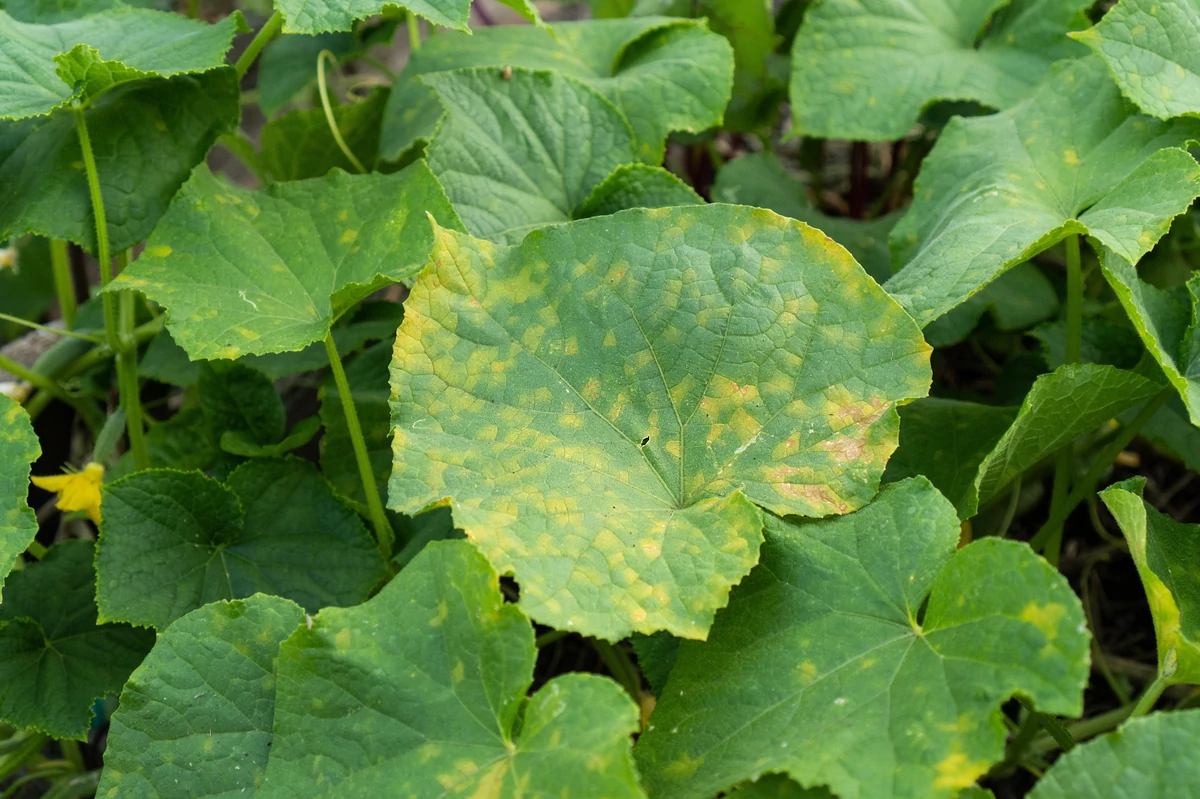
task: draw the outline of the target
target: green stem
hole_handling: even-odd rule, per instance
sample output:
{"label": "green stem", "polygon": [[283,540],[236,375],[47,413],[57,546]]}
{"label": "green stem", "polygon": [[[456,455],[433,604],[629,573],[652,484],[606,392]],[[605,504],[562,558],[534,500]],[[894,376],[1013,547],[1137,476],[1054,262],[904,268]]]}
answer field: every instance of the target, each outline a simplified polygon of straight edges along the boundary
{"label": "green stem", "polygon": [[64,759],[70,763],[76,771],[82,772],[87,770],[83,757],[79,742],[71,739],[61,739],[59,742]]}
{"label": "green stem", "polygon": [[371,466],[352,393],[331,332],[323,339],[342,406],[359,471],[371,520],[376,531],[378,544],[386,562],[391,556],[394,534],[383,507]]}
{"label": "green stem", "polygon": [[1067,287],[1066,304],[1066,332],[1065,363],[1077,363],[1081,358],[1083,281],[1081,266],[1080,241],[1077,233],[1068,236],[1065,242],[1066,250]]}
{"label": "green stem", "polygon": [[337,60],[333,53],[328,50],[323,50],[318,54],[317,65],[317,73],[319,94],[326,119],[335,142],[343,154],[360,173],[364,174],[368,171],[359,160],[348,146],[340,132],[329,98],[325,72],[325,62],[327,58],[336,68]]}
{"label": "green stem", "polygon": [[[93,211],[96,231],[97,256],[102,287],[107,287],[112,279],[112,269],[106,216],[96,163],[90,141],[85,115],[82,109],[75,107],[74,112],[77,132],[83,158]],[[101,295],[104,313],[106,340],[110,348],[115,352],[119,350],[117,322],[114,297],[106,292]]]}
{"label": "green stem", "polygon": [[187,5],[187,16],[192,19],[195,19],[199,17],[200,5],[200,0],[188,0]]}
{"label": "green stem", "polygon": [[140,396],[140,385],[137,371],[138,361],[137,341],[134,333],[135,295],[129,290],[120,293],[120,338],[121,348],[117,355],[117,367],[122,405],[126,416],[126,429],[135,471],[149,469],[150,463],[144,435],[144,427]]}
{"label": "green stem", "polygon": [[1026,751],[1037,735],[1041,728],[1035,713],[1027,712],[1019,727],[1007,746],[1004,757],[1001,762],[991,769],[991,774],[1002,775],[1009,773],[1020,763]]}
{"label": "green stem", "polygon": [[7,321],[19,325],[51,334],[74,338],[97,344],[104,343],[101,339],[97,337],[71,331],[67,329],[47,326],[4,313],[0,313],[0,320]]}
{"label": "green stem", "polygon": [[567,630],[550,630],[537,636],[535,643],[536,647],[540,649],[561,639],[570,634]]}
{"label": "green stem", "polygon": [[1146,689],[1135,705],[1130,717],[1135,718],[1143,716],[1151,711],[1174,675],[1177,667],[1177,659],[1176,652],[1173,647],[1166,654],[1160,666],[1155,680]]}
{"label": "green stem", "polygon": [[[1114,729],[1129,717],[1134,707],[1134,704],[1128,704],[1073,724],[1067,728],[1075,742],[1083,741]],[[1036,740],[1029,746],[1029,754],[1036,757],[1040,757],[1058,749],[1059,745],[1054,739],[1047,735]]]}
{"label": "green stem", "polygon": [[1053,715],[1036,711],[1031,701],[1023,697],[1017,696],[1018,702],[1024,706],[1027,711],[1054,740],[1065,753],[1076,746],[1077,742],[1065,726]]}
{"label": "green stem", "polygon": [[601,639],[592,639],[592,644],[611,675],[615,679],[620,683],[639,706],[641,702],[641,681],[634,666],[620,649]]}
{"label": "green stem", "polygon": [[414,53],[421,47],[421,34],[419,24],[419,20],[416,15],[410,11],[406,13],[406,24],[409,40],[410,48],[410,52]]}
{"label": "green stem", "polygon": [[1014,480],[1005,514],[996,537],[1002,538],[1006,537],[1017,512],[1023,483],[1022,476],[1019,474]]}
{"label": "green stem", "polygon": [[43,559],[47,552],[47,548],[43,545],[35,540],[31,541],[26,550],[27,553],[34,558],[39,561]]}
{"label": "green stem", "polygon": [[33,386],[49,398],[58,399],[74,408],[93,431],[99,430],[103,423],[103,418],[97,409],[84,400],[68,395],[57,382],[3,355],[0,355],[0,371],[8,372]]}
{"label": "green stem", "polygon": [[1135,418],[1127,425],[1120,432],[1099,455],[1058,509],[1052,508],[1050,516],[1029,543],[1035,549],[1047,547],[1056,529],[1061,533],[1061,528],[1072,511],[1094,491],[1096,485],[1114,461],[1136,436],[1140,430],[1174,394],[1174,388],[1167,387],[1147,403]]}
{"label": "green stem", "polygon": [[245,76],[261,51],[265,46],[281,29],[283,22],[283,17],[279,11],[275,11],[255,36],[235,64],[234,68],[239,81]]}
{"label": "green stem", "polygon": [[73,327],[77,308],[75,290],[70,267],[67,241],[52,238],[50,242],[50,252],[54,283],[60,310],[60,315],[67,329]]}

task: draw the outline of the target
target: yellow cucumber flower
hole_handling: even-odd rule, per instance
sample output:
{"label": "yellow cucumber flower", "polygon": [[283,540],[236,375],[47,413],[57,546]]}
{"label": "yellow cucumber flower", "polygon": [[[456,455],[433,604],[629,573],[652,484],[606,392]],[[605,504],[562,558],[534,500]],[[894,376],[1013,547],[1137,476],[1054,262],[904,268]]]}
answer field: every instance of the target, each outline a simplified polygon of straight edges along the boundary
{"label": "yellow cucumber flower", "polygon": [[100,463],[89,462],[82,471],[69,471],[61,475],[44,477],[34,476],[31,479],[34,485],[60,495],[55,507],[64,512],[85,511],[91,520],[98,525],[101,520],[101,488],[105,468]]}

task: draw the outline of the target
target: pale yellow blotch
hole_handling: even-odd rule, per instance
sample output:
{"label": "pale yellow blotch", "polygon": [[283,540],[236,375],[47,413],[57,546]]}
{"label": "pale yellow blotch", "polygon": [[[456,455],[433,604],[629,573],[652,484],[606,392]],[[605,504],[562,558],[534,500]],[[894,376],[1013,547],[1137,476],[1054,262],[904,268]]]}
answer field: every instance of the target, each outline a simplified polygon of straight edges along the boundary
{"label": "pale yellow blotch", "polygon": [[952,753],[936,765],[936,770],[938,775],[933,783],[935,788],[964,789],[974,784],[978,777],[987,772],[988,766],[987,761],[971,761],[964,753]]}
{"label": "pale yellow blotch", "polygon": [[616,345],[616,341],[614,332],[612,330],[608,330],[603,341],[603,346],[607,347],[611,347]]}
{"label": "pale yellow blotch", "polygon": [[337,215],[337,219],[340,221],[346,221],[348,218],[348,211],[342,209]]}
{"label": "pale yellow blotch", "polygon": [[679,441],[675,439],[671,439],[664,445],[664,449],[671,455],[677,458],[681,457],[681,445]]}
{"label": "pale yellow blotch", "polygon": [[460,659],[455,665],[451,672],[451,677],[452,683],[457,684],[462,682],[465,677],[465,667],[463,662]]}
{"label": "pale yellow blotch", "polygon": [[1020,616],[1021,620],[1032,624],[1039,628],[1049,640],[1054,640],[1057,636],[1060,622],[1066,616],[1067,610],[1065,606],[1055,603],[1049,603],[1043,606],[1031,601],[1023,609]]}
{"label": "pale yellow blotch", "polygon": [[679,758],[665,767],[664,772],[673,777],[680,778],[688,777],[696,771],[703,761],[703,757],[693,759],[688,753],[683,753]]}
{"label": "pale yellow blotch", "polygon": [[811,661],[803,661],[796,668],[797,680],[804,685],[809,685],[818,677],[818,669]]}
{"label": "pale yellow blotch", "polygon": [[1075,150],[1071,149],[1064,150],[1064,161],[1069,165],[1074,166],[1078,166],[1080,163],[1078,156]]}
{"label": "pale yellow blotch", "polygon": [[172,254],[173,250],[170,246],[162,245],[156,245],[145,248],[144,254],[154,257],[164,258]]}
{"label": "pale yellow blotch", "polygon": [[648,614],[644,608],[639,607],[632,609],[631,616],[632,621],[636,624],[640,624],[646,620]]}
{"label": "pale yellow blotch", "polygon": [[639,547],[649,559],[655,559],[659,557],[661,553],[661,544],[659,540],[651,539],[643,539],[639,541]]}
{"label": "pale yellow blotch", "polygon": [[351,647],[351,633],[349,628],[344,628],[337,633],[334,638],[335,647],[340,651],[348,651]]}
{"label": "pale yellow blotch", "polygon": [[438,611],[436,616],[429,621],[429,627],[440,627],[448,617],[449,610],[447,604],[443,601],[438,602]]}
{"label": "pale yellow blotch", "polygon": [[234,329],[241,335],[248,340],[255,340],[260,338],[260,334],[254,331],[244,327],[238,327]]}
{"label": "pale yellow blotch", "polygon": [[356,240],[358,235],[358,230],[349,229],[344,232],[340,238],[340,242],[344,244],[350,243]]}

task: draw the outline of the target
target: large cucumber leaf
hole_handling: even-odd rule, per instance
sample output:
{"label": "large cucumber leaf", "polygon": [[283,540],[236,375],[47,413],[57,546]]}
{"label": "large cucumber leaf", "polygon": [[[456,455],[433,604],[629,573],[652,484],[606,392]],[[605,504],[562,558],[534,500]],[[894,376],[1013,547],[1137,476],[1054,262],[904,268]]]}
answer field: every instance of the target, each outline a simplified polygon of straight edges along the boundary
{"label": "large cucumber leaf", "polygon": [[358,608],[325,610],[297,630],[281,647],[277,675],[274,740],[259,798],[329,796],[483,796],[507,799],[520,797],[581,796],[632,799],[644,798],[632,763],[630,735],[637,729],[637,708],[613,681],[592,675],[571,674],[555,678],[528,697],[536,655],[532,626],[516,606],[505,603],[496,575],[484,558],[467,542],[430,543],[382,592]]}
{"label": "large cucumber leaf", "polygon": [[1170,683],[1200,684],[1200,525],[1183,524],[1160,512],[1142,498],[1146,480],[1141,476],[1114,485],[1099,494],[1129,542],[1130,551],[1146,591],[1155,628],[1159,658]]}
{"label": "large cucumber leaf", "polygon": [[797,133],[814,137],[861,140],[894,140],[908,133],[925,107],[938,100],[973,100],[996,109],[1009,108],[1022,99],[1048,72],[1053,61],[1086,53],[1065,36],[1068,30],[1086,27],[1087,0],[911,0],[822,0],[807,13],[792,48],[791,100]]}
{"label": "large cucumber leaf", "polygon": [[896,406],[926,393],[930,378],[927,346],[910,320],[841,247],[807,226],[755,208],[717,205],[625,212],[535,231],[517,248],[506,248],[449,231],[439,231],[432,263],[414,285],[397,341],[392,373],[395,460],[390,487],[390,505],[410,513],[449,499],[456,521],[499,570],[517,576],[524,610],[540,622],[612,639],[663,628],[683,637],[702,638],[729,590],[756,562],[762,521],[753,501],[777,513],[820,515],[848,512],[870,501],[897,438]]}
{"label": "large cucumber leaf", "polygon": [[734,60],[727,40],[707,30],[702,21],[661,18],[641,18],[564,23],[553,26],[553,32],[530,26],[504,26],[476,29],[472,35],[452,34],[430,38],[412,57],[392,90],[385,116],[379,154],[386,159],[396,160],[417,142],[431,138],[443,111],[435,92],[419,78],[424,74],[469,67],[518,68],[556,71],[588,83],[622,110],[636,133],[640,160],[653,164],[661,163],[666,135],[673,131],[701,131],[719,124],[730,95]]}
{"label": "large cucumber leaf", "polygon": [[1120,95],[1100,60],[1091,57],[1058,65],[1034,95],[1011,109],[993,116],[952,120],[923,164],[911,208],[891,234],[894,261],[903,267],[885,287],[924,325],[962,303],[1010,267],[1026,260],[1072,233],[1089,234],[1134,264],[1165,234],[1175,216],[1185,211],[1200,191],[1200,166],[1183,147],[1200,133],[1200,123],[1190,120],[1165,123],[1136,113]]}
{"label": "large cucumber leaf", "polygon": [[103,513],[97,557],[98,601],[104,618],[163,628],[197,607],[216,600],[244,598],[258,592],[284,596],[312,612],[326,605],[352,605],[362,601],[385,575],[381,555],[355,512],[339,497],[311,464],[297,459],[253,459],[234,470],[224,485],[197,472],[146,469],[104,487]]}
{"label": "large cucumber leaf", "polygon": [[400,6],[409,12],[426,19],[432,24],[467,32],[471,0],[405,0],[399,3],[391,3],[384,0],[276,0],[275,7],[283,16],[283,32],[309,34],[351,30],[355,21],[379,14],[386,8]]}
{"label": "large cucumber leaf", "polygon": [[126,624],[98,623],[95,599],[96,589],[92,541],[66,541],[50,547],[42,560],[8,576],[0,606],[0,719],[18,728],[35,728],[58,738],[86,740],[95,700],[118,690],[154,643],[154,632],[137,629]]}
{"label": "large cucumber leaf", "polygon": [[28,415],[19,403],[0,393],[0,588],[20,557],[34,539],[38,526],[34,512],[27,504],[31,464],[41,455],[41,449]]}
{"label": "large cucumber leaf", "polygon": [[299,350],[325,337],[335,317],[382,286],[414,277],[427,261],[433,241],[430,214],[443,225],[458,228],[459,222],[437,181],[421,161],[394,175],[348,175],[336,169],[325,177],[276,184],[262,191],[248,191],[225,184],[203,167],[197,169],[156,228],[144,253],[111,284],[111,290],[136,289],[168,309],[167,329],[192,359],[224,358]]}
{"label": "large cucumber leaf", "polygon": [[286,599],[257,595],[247,599],[213,602],[182,617],[159,636],[151,652],[126,682],[108,734],[104,766],[97,796],[136,799],[180,799],[251,796],[262,780],[271,746],[275,690],[275,662],[281,642],[294,632],[304,619],[303,609]]}
{"label": "large cucumber leaf", "polygon": [[1200,51],[1194,45],[1200,38],[1200,4],[1195,0],[1122,0],[1109,10],[1095,27],[1072,35],[1093,49],[1108,66],[1123,94],[1138,105],[1143,112],[1162,119],[1184,115],[1200,115]]}
{"label": "large cucumber leaf", "polygon": [[1016,692],[1030,698],[1042,712],[1079,715],[1089,672],[1089,640],[1081,605],[1066,580],[1024,544],[992,538],[980,540],[955,553],[960,527],[953,507],[923,478],[886,486],[874,503],[849,516],[797,524],[770,516],[760,566],[736,589],[706,642],[684,641],[670,677],[635,751],[649,794],[677,799],[707,799],[739,782],[767,772],[786,772],[803,786],[826,786],[836,795],[866,799],[955,797],[1002,757],[1005,734],[999,706]]}

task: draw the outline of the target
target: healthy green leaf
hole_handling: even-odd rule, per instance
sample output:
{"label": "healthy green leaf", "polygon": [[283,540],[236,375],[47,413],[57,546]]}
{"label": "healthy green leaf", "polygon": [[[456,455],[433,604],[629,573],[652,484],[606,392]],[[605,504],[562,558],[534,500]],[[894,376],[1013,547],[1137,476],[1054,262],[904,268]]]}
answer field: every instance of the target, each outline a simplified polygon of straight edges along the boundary
{"label": "healthy green leaf", "polygon": [[405,0],[397,4],[388,3],[383,0],[280,0],[274,4],[284,17],[283,28],[284,33],[314,34],[323,32],[350,31],[355,21],[381,13],[385,8],[397,5],[435,24],[461,31],[468,31],[470,0]]}
{"label": "healthy green leaf", "polygon": [[955,797],[1002,756],[1005,733],[999,706],[1016,692],[1031,698],[1041,712],[1078,716],[1089,671],[1089,642],[1082,609],[1066,580],[1024,544],[988,537],[955,552],[960,526],[952,506],[925,480],[917,478],[885,487],[873,504],[847,517],[796,524],[769,516],[760,566],[734,591],[728,608],[719,615],[707,642],[683,642],[669,683],[634,751],[650,795],[701,799],[764,772],[785,772],[803,786],[827,785],[839,797]]}
{"label": "healthy green leaf", "polygon": [[572,219],[596,187],[617,167],[636,160],[634,132],[618,108],[585,83],[551,72],[479,68],[426,75],[422,80],[436,91],[446,112],[427,150],[429,168],[439,180],[467,230],[475,236],[506,244],[517,244],[531,229]]}
{"label": "healthy green leaf", "polygon": [[663,631],[651,635],[633,634],[630,641],[637,657],[638,664],[655,696],[661,696],[675,661],[681,639]]}
{"label": "healthy green leaf", "polygon": [[1200,526],[1178,523],[1143,500],[1145,477],[1135,477],[1109,487],[1099,495],[1118,523],[1129,544],[1131,554],[1145,588],[1155,628],[1160,664],[1176,663],[1174,673],[1168,682],[1193,684],[1200,681]]}
{"label": "healthy green leaf", "polygon": [[894,261],[905,266],[886,286],[923,326],[965,301],[1007,269],[1030,258],[1070,234],[1089,234],[1134,264],[1167,231],[1174,216],[1183,212],[1200,192],[1200,166],[1182,147],[1200,132],[1200,123],[1191,120],[1165,123],[1132,112],[1097,58],[1059,64],[1038,91],[1014,108],[993,116],[951,120],[922,167],[912,207],[891,234]]}
{"label": "healthy green leaf", "polygon": [[76,100],[87,103],[124,82],[208,71],[223,66],[235,33],[246,28],[239,12],[211,25],[175,14],[122,7],[77,20],[51,25],[21,23],[0,10],[0,79],[7,89],[0,96],[0,120],[45,115]]}
{"label": "healthy green leaf", "polygon": [[[233,68],[221,68],[197,75],[127,84],[105,94],[85,111],[107,216],[112,251],[128,249],[149,236],[182,184],[220,135],[236,130],[240,113],[237,80]],[[0,186],[0,238],[30,232],[74,242],[93,254],[96,250],[92,206],[73,114],[66,110],[16,122],[0,120]]]}
{"label": "healthy green leaf", "polygon": [[537,230],[515,249],[440,230],[431,265],[414,285],[397,341],[392,372],[395,459],[389,493],[392,508],[411,513],[449,498],[457,522],[500,571],[516,575],[524,610],[540,622],[610,639],[663,629],[683,637],[702,638],[728,591],[755,563],[762,521],[754,501],[775,512],[814,515],[849,512],[870,500],[896,440],[896,406],[924,394],[929,383],[928,349],[912,322],[845,252],[817,232],[764,210],[721,205],[633,211]]}
{"label": "healthy green leaf", "polygon": [[[26,237],[15,241],[10,240],[6,247],[0,247],[0,251],[16,259],[14,265],[0,270],[0,312],[31,320],[40,319],[54,302],[55,292],[50,261],[49,243],[41,237]],[[20,326],[4,320],[0,325],[0,335],[6,339],[17,338],[25,332]]]}
{"label": "healthy green leaf", "polygon": [[807,13],[792,48],[791,102],[796,134],[822,138],[862,140],[890,140],[904,137],[916,122],[922,110],[937,100],[974,100],[1002,110],[1016,104],[1048,73],[1054,60],[1079,56],[1082,50],[1065,36],[1067,31],[1087,26],[1086,0],[987,0],[983,2],[920,0],[902,3],[889,0],[824,0]]}
{"label": "healthy green leaf", "polygon": [[755,781],[743,783],[730,794],[737,799],[837,799],[824,788],[803,788],[783,775],[777,774],[766,775]]}
{"label": "healthy green leaf", "polygon": [[[1153,445],[1155,449],[1183,463],[1189,470],[1200,470],[1200,430],[1189,421],[1187,412],[1178,398],[1174,398],[1143,425],[1140,435]],[[1134,412],[1127,412],[1126,417],[1133,417]]]}
{"label": "healthy green leaf", "polygon": [[1098,364],[1072,364],[1038,378],[1018,410],[958,401],[928,398],[903,409],[899,450],[888,466],[888,481],[924,474],[954,504],[963,520],[973,517],[981,505],[1000,495],[1017,476],[1080,436],[1093,431],[1129,409],[1137,407],[1159,393],[1162,386],[1136,373]]}
{"label": "healthy green leaf", "polygon": [[622,165],[609,174],[595,189],[575,214],[576,219],[607,215],[633,208],[654,208],[704,204],[704,200],[689,186],[673,174],[662,168],[639,163]]}
{"label": "healthy green leaf", "polygon": [[714,202],[749,205],[769,209],[783,215],[805,222],[822,231],[847,248],[872,277],[881,284],[892,275],[888,235],[900,218],[901,213],[892,213],[867,222],[825,215],[813,207],[801,182],[793,176],[774,154],[765,152],[741,157],[729,162],[718,172],[713,189]]}
{"label": "healthy green leaf", "polygon": [[476,29],[471,36],[455,34],[430,38],[412,57],[394,87],[385,114],[380,155],[394,161],[420,141],[430,141],[443,111],[435,92],[419,78],[425,74],[470,67],[550,69],[581,80],[608,97],[625,115],[636,133],[640,161],[653,164],[661,163],[666,135],[673,131],[698,132],[720,123],[730,92],[733,69],[732,51],[724,38],[708,31],[703,22],[663,18],[640,18],[564,23],[553,26],[552,32],[531,26],[501,26]]}
{"label": "healthy green leaf", "polygon": [[103,617],[162,628],[197,607],[216,600],[243,598],[259,592],[288,597],[311,612],[326,605],[352,605],[362,601],[385,575],[377,548],[357,516],[309,463],[295,459],[274,460],[256,459],[237,467],[224,485],[197,472],[146,470],[105,486],[100,541],[97,555],[98,599]]}
{"label": "healthy green leaf", "polygon": [[571,674],[555,678],[527,699],[536,655],[533,630],[521,611],[504,601],[495,572],[475,549],[464,542],[432,543],[378,595],[357,608],[324,610],[282,644],[279,657],[275,737],[260,797],[363,796],[482,796],[509,797],[592,796],[619,799],[643,798],[630,754],[630,736],[637,728],[637,709],[615,682],[591,675]]}
{"label": "healthy green leaf", "polygon": [[546,27],[537,8],[531,0],[497,0],[502,4],[511,8],[521,15],[530,22],[541,27]]}
{"label": "healthy green leaf", "polygon": [[58,738],[85,740],[95,699],[118,690],[154,643],[154,633],[124,624],[98,624],[95,602],[95,578],[92,542],[75,540],[52,545],[42,560],[8,576],[0,606],[0,719],[19,728],[35,728]]}
{"label": "healthy green leaf", "polygon": [[1200,351],[1190,343],[1195,330],[1200,281],[1192,281],[1183,292],[1175,293],[1160,289],[1140,279],[1135,268],[1124,259],[1107,249],[1100,252],[1101,269],[1145,346],[1183,400],[1193,425],[1200,425]]}
{"label": "healthy green leaf", "polygon": [[[310,110],[297,110],[269,122],[264,126],[261,137],[263,166],[268,176],[277,182],[322,177],[335,168],[354,173],[356,168],[343,152],[333,136],[323,108],[318,107]],[[378,89],[359,102],[335,107],[333,111],[339,130],[348,148],[369,171],[375,166],[383,111],[388,95],[388,89]]]}
{"label": "healthy green leaf", "polygon": [[[392,355],[392,342],[388,341],[371,347],[346,364],[345,371],[351,390],[374,477],[381,497],[387,496],[388,483],[392,468],[388,373]],[[365,505],[366,499],[341,399],[330,376],[322,385],[320,391],[320,416],[325,429],[320,452],[321,468],[325,476],[339,493]]]}
{"label": "healthy green leaf", "polygon": [[266,116],[271,117],[290,102],[296,95],[315,82],[317,74],[316,62],[320,52],[329,50],[338,60],[354,51],[356,42],[354,35],[348,32],[334,32],[312,35],[294,34],[281,36],[273,41],[264,49],[258,62],[256,86],[258,93],[258,105]]}
{"label": "healthy green leaf", "polygon": [[1162,119],[1184,115],[1200,115],[1200,54],[1192,44],[1200,38],[1200,5],[1194,0],[1122,0],[1108,11],[1095,27],[1073,34],[1073,38],[1090,46],[1106,64],[1124,95],[1138,105],[1143,112]]}
{"label": "healthy green leaf", "polygon": [[1053,285],[1035,265],[1029,262],[1014,266],[961,305],[927,325],[924,332],[927,341],[934,347],[946,347],[959,343],[967,338],[985,314],[990,315],[996,328],[1001,331],[1015,331],[1024,330],[1054,315],[1059,309],[1058,297]]}
{"label": "healthy green leaf", "polygon": [[201,399],[201,408],[209,428],[219,436],[228,431],[240,434],[253,443],[268,445],[277,443],[284,435],[286,424],[286,412],[282,401],[270,380],[259,371],[236,362],[213,361],[200,363],[198,387]]}
{"label": "healthy green leaf", "polygon": [[182,387],[194,386],[199,380],[201,362],[191,361],[183,350],[174,341],[169,332],[163,329],[151,339],[138,363],[138,376],[147,378],[171,385]]}
{"label": "healthy green leaf", "polygon": [[336,170],[326,177],[274,185],[255,193],[224,184],[202,166],[195,171],[155,230],[143,254],[110,285],[112,290],[134,288],[167,308],[169,331],[193,360],[300,350],[325,336],[334,317],[388,283],[411,279],[428,259],[433,236],[429,215],[457,230],[459,223],[441,188],[422,161],[394,175],[348,175]]}
{"label": "healthy green leaf", "polygon": [[[1084,316],[1081,326],[1081,362],[1107,364],[1124,369],[1132,369],[1137,366],[1145,351],[1137,334],[1129,324],[1091,316]],[[1067,327],[1064,319],[1040,325],[1029,332],[1030,336],[1040,341],[1045,362],[1050,368],[1057,368],[1066,362],[1066,335]]]}
{"label": "healthy green leaf", "polygon": [[41,455],[41,449],[28,415],[21,405],[0,393],[0,588],[22,554],[34,539],[38,529],[34,512],[27,504],[29,489],[30,467]]}
{"label": "healthy green leaf", "polygon": [[221,434],[220,447],[224,452],[243,457],[275,458],[280,457],[308,444],[321,428],[321,419],[316,416],[309,416],[296,423],[286,435],[276,443],[264,444],[257,441],[242,431],[227,430]]}
{"label": "healthy green leaf", "polygon": [[182,799],[249,796],[261,783],[271,746],[275,691],[274,663],[281,643],[304,621],[304,610],[286,599],[257,595],[244,600],[214,602],[185,615],[162,633],[144,662],[133,672],[125,686],[108,735],[104,769],[96,796],[135,799]]}
{"label": "healthy green leaf", "polygon": [[169,10],[163,0],[97,0],[5,0],[0,5],[0,9],[6,11],[13,19],[21,22],[47,25],[65,22],[112,9],[121,6],[128,6],[138,8],[154,8],[160,10]]}
{"label": "healthy green leaf", "polygon": [[[217,445],[218,438],[208,423],[204,414],[199,408],[185,408],[167,420],[157,424],[146,433],[146,441],[150,467],[189,471],[195,470],[206,471],[213,467],[220,455]],[[134,472],[131,452],[126,452],[113,467],[106,470],[105,480],[111,482]]]}
{"label": "healthy green leaf", "polygon": [[1193,756],[1200,741],[1200,710],[1170,712],[1131,720],[1115,732],[1085,743],[1059,758],[1029,795],[1031,799],[1195,799],[1198,795],[1196,786],[1200,785],[1200,762]]}

